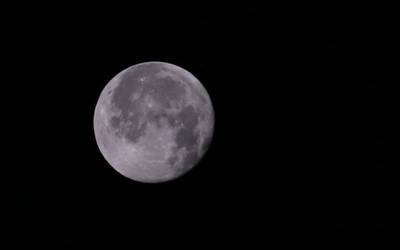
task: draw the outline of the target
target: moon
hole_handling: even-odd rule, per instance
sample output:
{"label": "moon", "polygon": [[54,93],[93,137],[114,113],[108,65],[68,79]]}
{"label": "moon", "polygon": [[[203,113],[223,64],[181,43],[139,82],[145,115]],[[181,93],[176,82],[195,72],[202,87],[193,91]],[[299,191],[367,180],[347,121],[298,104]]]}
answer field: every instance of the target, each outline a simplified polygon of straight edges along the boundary
{"label": "moon", "polygon": [[208,149],[212,139],[214,130],[214,110],[209,96],[206,90],[197,78],[181,67],[166,62],[146,62],[134,65],[122,71],[109,81],[101,93],[95,108],[94,117],[94,129],[97,145],[105,159],[114,169],[127,178],[140,182],[149,183],[156,183],[168,181],[178,178],[192,169],[201,159]]}

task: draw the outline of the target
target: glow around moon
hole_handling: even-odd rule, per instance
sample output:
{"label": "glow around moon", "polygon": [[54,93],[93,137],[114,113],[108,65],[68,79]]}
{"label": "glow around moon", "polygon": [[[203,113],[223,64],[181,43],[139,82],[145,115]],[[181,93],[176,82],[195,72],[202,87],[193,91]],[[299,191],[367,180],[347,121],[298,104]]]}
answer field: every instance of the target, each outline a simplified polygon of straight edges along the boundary
{"label": "glow around moon", "polygon": [[121,174],[136,181],[152,183],[172,180],[186,173],[196,165],[206,152],[213,136],[214,124],[214,112],[208,93],[199,81],[190,73],[182,68],[168,63],[158,62],[146,62],[129,67],[118,74],[107,84],[101,93],[95,109],[94,120],[94,128],[96,140],[101,153],[110,165]]}

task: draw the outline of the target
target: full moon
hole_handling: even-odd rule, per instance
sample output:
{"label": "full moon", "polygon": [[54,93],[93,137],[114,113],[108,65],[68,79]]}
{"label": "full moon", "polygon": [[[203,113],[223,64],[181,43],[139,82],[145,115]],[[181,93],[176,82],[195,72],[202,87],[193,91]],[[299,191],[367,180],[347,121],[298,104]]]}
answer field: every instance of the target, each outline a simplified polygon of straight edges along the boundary
{"label": "full moon", "polygon": [[214,111],[209,95],[199,80],[186,70],[173,64],[162,62],[147,62],[134,65],[122,71],[109,81],[101,93],[94,111],[94,131],[97,144],[106,161],[117,171],[124,176],[133,180],[146,183],[154,183],[163,182],[175,179],[183,175],[193,168],[205,154],[213,137],[214,125]]}

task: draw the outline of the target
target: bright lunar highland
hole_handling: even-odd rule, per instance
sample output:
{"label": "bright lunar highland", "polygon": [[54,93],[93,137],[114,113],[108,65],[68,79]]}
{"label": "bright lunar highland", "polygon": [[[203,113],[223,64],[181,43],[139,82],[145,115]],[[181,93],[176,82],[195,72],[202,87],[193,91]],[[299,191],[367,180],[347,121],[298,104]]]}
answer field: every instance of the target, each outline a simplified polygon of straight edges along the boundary
{"label": "bright lunar highland", "polygon": [[102,154],[106,160],[116,171],[133,180],[148,183],[154,183],[172,180],[186,173],[195,166],[204,155],[208,148],[213,136],[214,126],[214,112],[210,98],[206,90],[197,78],[184,69],[172,64],[161,62],[146,62],[129,67],[118,74],[107,84],[101,93],[95,109],[94,118],[94,127],[96,142]]}

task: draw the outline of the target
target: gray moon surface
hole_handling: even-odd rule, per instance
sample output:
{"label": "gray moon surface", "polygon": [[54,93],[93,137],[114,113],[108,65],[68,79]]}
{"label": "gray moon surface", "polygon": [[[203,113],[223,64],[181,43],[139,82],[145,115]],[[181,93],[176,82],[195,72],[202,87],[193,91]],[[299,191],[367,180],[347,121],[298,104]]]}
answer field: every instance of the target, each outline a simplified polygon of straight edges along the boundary
{"label": "gray moon surface", "polygon": [[199,162],[206,152],[212,139],[214,130],[214,110],[209,96],[206,90],[197,78],[181,67],[166,62],[146,62],[131,66],[117,74],[105,87],[101,93],[95,108],[94,119],[94,131],[97,144],[106,161],[117,171],[124,176],[136,181],[147,183],[155,183],[168,181],[180,177],[190,170]]}

